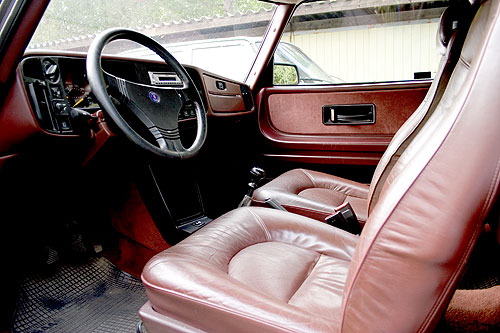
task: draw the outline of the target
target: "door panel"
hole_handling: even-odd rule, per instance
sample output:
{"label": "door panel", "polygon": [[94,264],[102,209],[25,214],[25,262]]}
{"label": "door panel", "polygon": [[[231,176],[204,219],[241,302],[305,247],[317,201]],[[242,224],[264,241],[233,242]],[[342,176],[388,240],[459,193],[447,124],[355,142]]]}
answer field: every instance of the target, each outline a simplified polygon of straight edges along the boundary
{"label": "door panel", "polygon": [[[376,165],[396,131],[416,109],[423,99],[430,85],[430,81],[420,82],[390,83],[312,87],[274,87],[261,90],[258,97],[260,131],[264,137],[263,155],[268,158],[299,162],[329,164],[343,164]],[[374,104],[376,112],[375,123],[359,125],[332,125],[324,124],[323,113],[323,105],[359,105],[361,104]]]}

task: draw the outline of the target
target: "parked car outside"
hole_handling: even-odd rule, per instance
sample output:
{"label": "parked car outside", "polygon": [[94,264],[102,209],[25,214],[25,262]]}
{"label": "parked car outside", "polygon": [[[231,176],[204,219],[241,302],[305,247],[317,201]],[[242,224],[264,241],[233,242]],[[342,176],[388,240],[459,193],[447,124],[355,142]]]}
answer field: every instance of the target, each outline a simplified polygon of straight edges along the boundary
{"label": "parked car outside", "polygon": [[[248,71],[251,66],[260,47],[262,39],[259,37],[248,37],[243,36],[239,37],[223,38],[166,44],[162,44],[179,62],[185,65],[193,65],[237,81],[243,82],[248,75]],[[295,45],[285,42],[280,42],[274,56],[275,63],[280,64],[287,64],[297,66],[299,84],[326,84],[343,83],[341,79],[329,75]],[[159,57],[150,50],[143,48],[139,48],[121,52],[120,55],[128,56],[143,59],[158,59]]]}

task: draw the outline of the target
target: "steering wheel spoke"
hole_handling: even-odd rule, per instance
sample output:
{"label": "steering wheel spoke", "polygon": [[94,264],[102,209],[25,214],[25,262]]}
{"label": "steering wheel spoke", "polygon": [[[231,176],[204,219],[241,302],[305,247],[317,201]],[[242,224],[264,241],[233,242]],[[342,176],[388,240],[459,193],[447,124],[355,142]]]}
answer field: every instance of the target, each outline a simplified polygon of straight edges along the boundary
{"label": "steering wheel spoke", "polygon": [[[90,46],[87,62],[87,73],[92,91],[105,112],[110,116],[120,130],[133,142],[142,148],[159,156],[177,158],[188,158],[194,156],[201,148],[206,137],[207,120],[201,99],[191,79],[184,68],[160,44],[146,36],[132,30],[116,28],[106,30],[97,37]],[[179,77],[183,84],[178,87],[172,87],[157,85],[153,82],[132,82],[104,71],[101,66],[101,56],[104,46],[115,39],[128,39],[147,47],[158,54],[166,63],[170,71],[174,71]],[[178,118],[179,112],[188,105],[195,105],[198,130],[193,144],[187,149],[182,146],[179,133]],[[140,135],[118,111],[115,104],[118,104],[132,113],[150,132],[156,140],[156,145]],[[141,77],[148,77],[148,73],[142,73]]]}
{"label": "steering wheel spoke", "polygon": [[169,150],[177,152],[182,152],[186,151],[181,142],[180,137],[179,129],[177,128],[171,130],[165,129],[160,128],[155,126],[156,127],[149,128],[149,130],[153,136],[154,136],[161,150]]}
{"label": "steering wheel spoke", "polygon": [[178,128],[170,130],[164,129],[156,126],[148,129],[154,137],[155,137],[156,141],[160,147],[160,149],[166,150],[170,150],[178,152],[183,152],[186,150],[181,142],[181,137]]}

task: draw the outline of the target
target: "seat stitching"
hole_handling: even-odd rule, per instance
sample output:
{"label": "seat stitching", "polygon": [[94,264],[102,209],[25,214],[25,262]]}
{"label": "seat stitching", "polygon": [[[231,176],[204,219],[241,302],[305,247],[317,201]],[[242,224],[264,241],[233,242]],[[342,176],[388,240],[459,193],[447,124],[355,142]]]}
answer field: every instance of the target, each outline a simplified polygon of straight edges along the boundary
{"label": "seat stitching", "polygon": [[462,54],[459,59],[462,64],[468,69],[470,69],[471,65],[465,58],[463,58]]}
{"label": "seat stitching", "polygon": [[272,239],[271,235],[267,227],[263,221],[260,216],[259,216],[250,209],[248,207],[247,210],[248,211],[253,215],[257,222],[264,232],[268,241]]}
{"label": "seat stitching", "polygon": [[363,197],[349,194],[346,194],[347,197],[351,197],[361,199],[368,200],[368,199],[367,197]]}
{"label": "seat stitching", "polygon": [[[151,271],[159,265],[164,264],[169,261],[168,260],[168,259],[163,258],[159,258],[154,261],[157,261],[153,264],[148,265],[148,267],[144,268],[144,269],[141,275],[141,279],[143,280],[145,279],[144,275],[146,274],[144,273],[151,273]],[[193,257],[189,255],[184,253],[169,253],[169,257],[187,258],[191,258]]]}
{"label": "seat stitching", "polygon": [[[326,190],[334,193],[338,195],[340,195],[344,197],[342,200],[342,201],[346,199],[348,196],[348,195],[341,191],[332,189],[327,187],[317,186],[313,187],[315,188],[308,188],[304,189],[298,193],[296,194],[301,197],[309,200],[316,201],[303,195],[302,193],[308,190],[314,189],[318,190],[316,189]],[[331,196],[333,195],[329,193],[330,197]]]}
{"label": "seat stitching", "polygon": [[[351,189],[347,188],[342,188],[338,189],[338,188],[333,189],[324,184],[324,186],[318,186],[318,188],[322,188],[335,192],[339,193],[347,197],[353,197],[367,200],[368,198],[368,196],[364,197],[362,196],[358,196],[354,194],[349,193]],[[347,187],[352,185],[348,184]]]}
{"label": "seat stitching", "polygon": [[315,261],[312,262],[308,271],[308,272],[303,281],[297,288],[293,294],[290,297],[287,302],[288,305],[289,303],[293,297],[300,289],[311,275],[320,259],[323,255],[324,254],[318,253],[318,255]]}
{"label": "seat stitching", "polygon": [[[305,174],[312,183],[314,188],[321,188],[333,191],[334,192],[340,193],[346,196],[350,196],[362,199],[367,199],[367,198],[359,196],[354,195],[346,194],[347,189],[345,190],[338,190],[334,189],[324,186],[316,184],[315,180],[314,182],[314,177],[304,169],[298,169],[301,171]],[[304,189],[305,190],[308,188]]]}
{"label": "seat stitching", "polygon": [[300,169],[298,170],[302,171],[311,182],[313,185],[313,187],[319,187],[321,186],[317,186],[315,182],[313,177],[305,170],[304,169]]}
{"label": "seat stitching", "polygon": [[180,298],[192,301],[196,303],[200,304],[220,310],[229,313],[248,319],[253,320],[257,322],[264,323],[270,326],[279,328],[287,332],[297,332],[289,328],[285,327],[279,323],[271,322],[270,320],[261,318],[248,313],[246,313],[229,308],[196,298],[192,296],[188,296],[173,290],[157,286],[147,281],[144,281],[144,284],[149,286],[151,288],[164,293],[176,296]]}

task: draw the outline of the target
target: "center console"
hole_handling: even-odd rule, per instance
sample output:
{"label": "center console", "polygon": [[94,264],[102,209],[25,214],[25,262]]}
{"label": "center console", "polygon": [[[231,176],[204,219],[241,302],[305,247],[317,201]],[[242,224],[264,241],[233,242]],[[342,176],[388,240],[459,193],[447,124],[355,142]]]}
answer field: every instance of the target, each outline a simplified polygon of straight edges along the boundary
{"label": "center console", "polygon": [[163,238],[170,244],[175,244],[212,221],[207,216],[201,191],[199,185],[197,172],[192,161],[185,161],[177,162],[172,160],[166,161],[161,161],[157,160],[147,164],[142,167],[143,168],[138,174],[137,185],[147,207],[152,216],[155,223]]}

